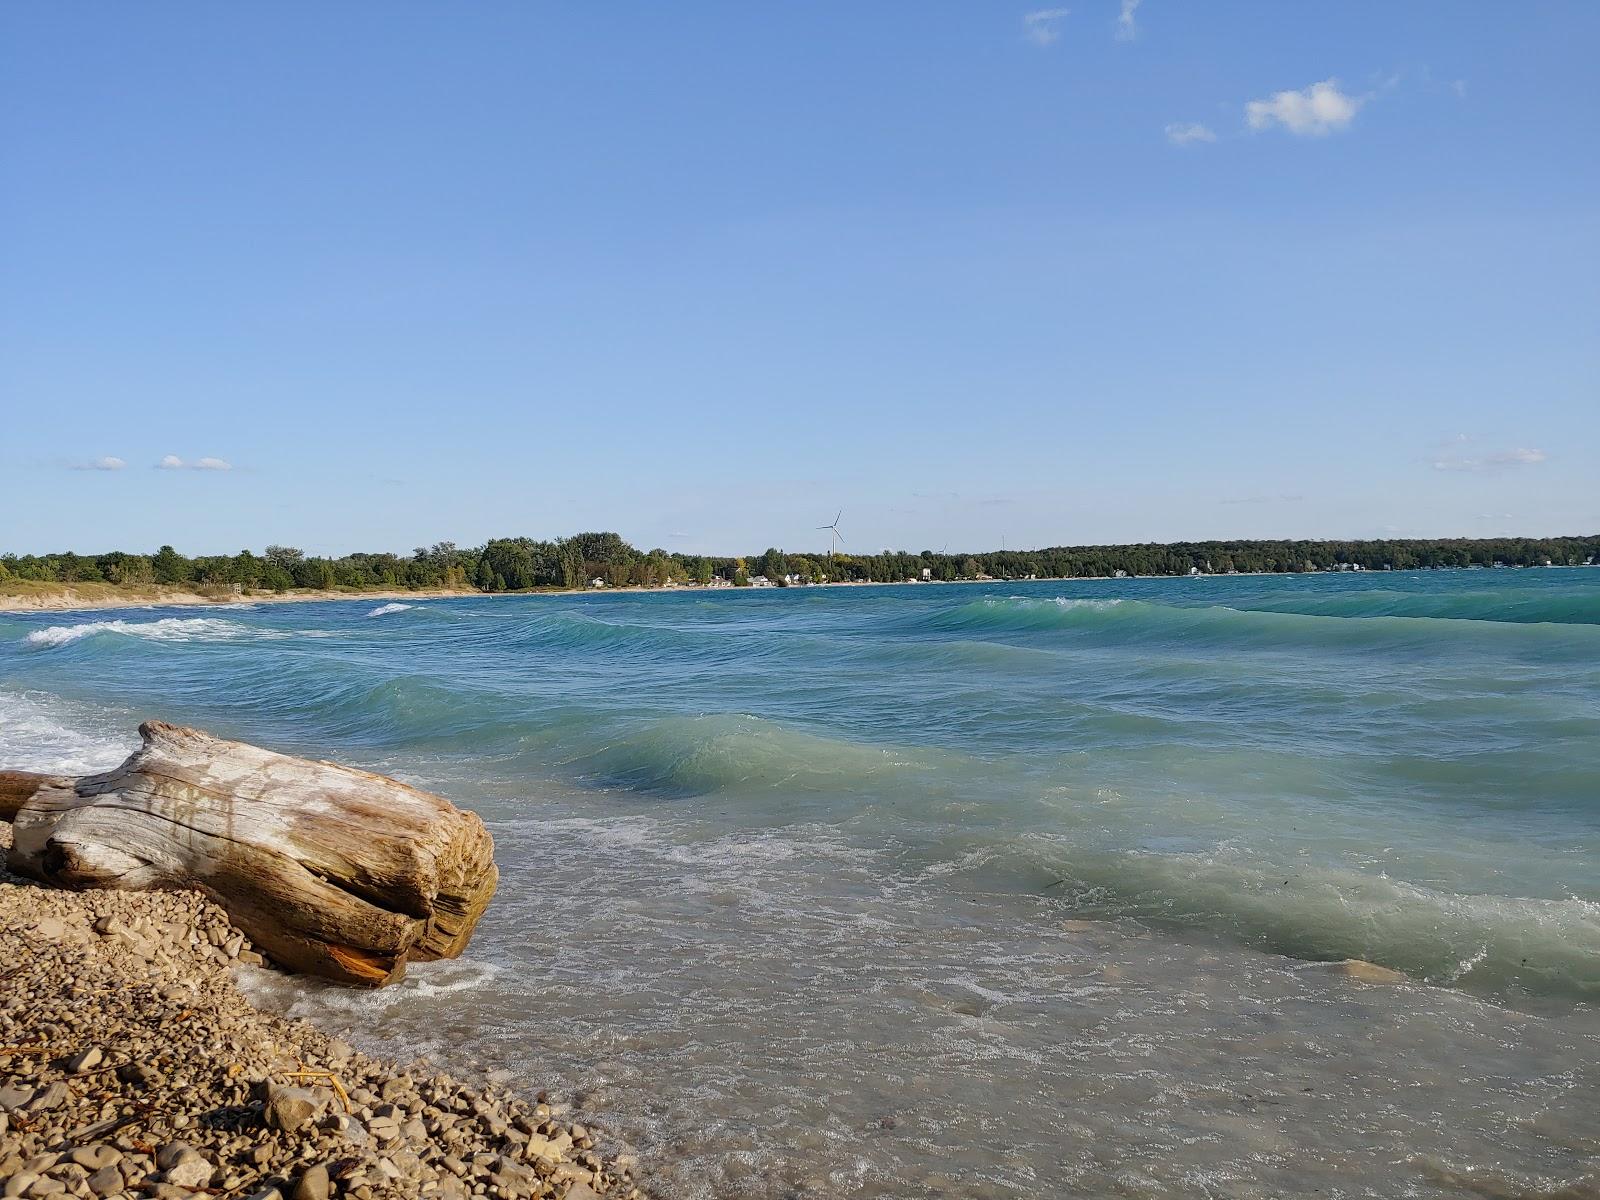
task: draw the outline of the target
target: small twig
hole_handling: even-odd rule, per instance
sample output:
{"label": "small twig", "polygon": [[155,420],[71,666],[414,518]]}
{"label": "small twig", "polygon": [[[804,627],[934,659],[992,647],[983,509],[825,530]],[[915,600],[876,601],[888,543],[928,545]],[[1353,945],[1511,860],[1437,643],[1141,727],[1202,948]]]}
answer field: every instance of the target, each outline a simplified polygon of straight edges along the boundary
{"label": "small twig", "polygon": [[253,1177],[249,1177],[236,1184],[232,1187],[225,1190],[212,1189],[218,1194],[231,1195],[239,1192],[266,1177],[266,1173],[258,1171]]}
{"label": "small twig", "polygon": [[150,1102],[142,1102],[135,1105],[135,1112],[126,1116],[96,1123],[80,1128],[67,1136],[67,1143],[75,1143],[85,1138],[95,1137],[114,1131],[134,1122],[154,1109],[154,1104]]}

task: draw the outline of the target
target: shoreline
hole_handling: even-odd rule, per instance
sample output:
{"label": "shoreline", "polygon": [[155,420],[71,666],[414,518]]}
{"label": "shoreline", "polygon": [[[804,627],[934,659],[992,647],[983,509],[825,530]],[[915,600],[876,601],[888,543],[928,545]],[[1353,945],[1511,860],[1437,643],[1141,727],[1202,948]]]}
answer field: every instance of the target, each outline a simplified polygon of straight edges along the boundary
{"label": "shoreline", "polygon": [[112,609],[186,607],[227,609],[233,607],[300,602],[425,600],[486,594],[470,590],[435,589],[362,591],[358,592],[332,591],[261,592],[211,596],[192,591],[177,589],[123,595],[81,594],[68,585],[58,585],[62,590],[49,594],[27,595],[0,595],[0,613],[65,612],[86,612]]}
{"label": "shoreline", "polygon": [[[119,609],[182,607],[223,609],[264,604],[429,600],[477,597],[491,599],[507,597],[664,593],[743,593],[843,588],[916,587],[994,584],[1125,582],[1156,580],[1207,580],[1238,578],[1294,577],[1355,574],[1351,572],[1318,571],[1314,572],[1239,572],[1203,575],[1071,576],[1024,579],[971,579],[884,581],[854,580],[796,585],[789,587],[735,587],[731,585],[680,584],[670,588],[637,586],[594,588],[546,588],[487,593],[473,589],[387,589],[367,591],[303,590],[284,592],[260,591],[219,596],[181,589],[156,589],[149,593],[104,594],[115,590],[115,585],[91,584],[97,591],[84,595],[68,584],[52,585],[59,590],[36,594],[0,594],[0,613],[85,612]],[[1404,571],[1360,573],[1375,576],[1470,570],[1482,568],[1417,568]],[[1538,570],[1584,569],[1583,567],[1549,567]]]}
{"label": "shoreline", "polygon": [[[196,892],[62,891],[21,880],[0,866],[0,974],[0,1186],[6,1195],[150,1196],[173,1200],[220,1194],[245,1200],[325,1200],[334,1195],[364,1200],[464,1200],[483,1194],[518,1200],[646,1200],[634,1179],[632,1158],[603,1145],[603,1137],[539,1091],[531,1102],[505,1087],[467,1085],[420,1060],[405,1066],[363,1054],[305,1022],[258,1008],[239,985],[234,972],[267,969],[222,912]],[[0,821],[0,854],[11,842],[11,826]]]}

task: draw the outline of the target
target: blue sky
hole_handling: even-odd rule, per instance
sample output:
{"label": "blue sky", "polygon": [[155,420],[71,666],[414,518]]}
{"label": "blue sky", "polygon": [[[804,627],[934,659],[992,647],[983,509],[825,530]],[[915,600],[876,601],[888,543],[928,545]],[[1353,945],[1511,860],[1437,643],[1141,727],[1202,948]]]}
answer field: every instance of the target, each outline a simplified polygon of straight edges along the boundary
{"label": "blue sky", "polygon": [[1600,5],[1360,3],[1321,6],[1083,0],[1047,7],[984,2],[772,5],[17,3],[0,10],[0,550],[233,549],[279,541],[323,552],[614,528],[639,545],[726,552],[824,545],[814,528],[843,507],[847,549],[971,548],[1204,537],[1549,534],[1600,530],[1600,336]]}

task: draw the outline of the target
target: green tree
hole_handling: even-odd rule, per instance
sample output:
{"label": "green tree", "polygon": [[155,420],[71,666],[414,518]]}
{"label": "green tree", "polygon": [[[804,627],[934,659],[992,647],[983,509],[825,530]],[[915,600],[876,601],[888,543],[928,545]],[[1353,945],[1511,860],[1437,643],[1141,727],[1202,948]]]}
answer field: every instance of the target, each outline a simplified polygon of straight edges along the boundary
{"label": "green tree", "polygon": [[156,582],[170,585],[188,581],[191,577],[191,564],[170,545],[162,545],[152,560],[152,568]]}
{"label": "green tree", "polygon": [[289,590],[294,584],[293,576],[281,565],[275,562],[266,562],[261,571],[261,585],[277,593],[281,594]]}
{"label": "green tree", "polygon": [[758,573],[771,580],[776,581],[789,572],[786,558],[782,551],[776,548],[769,548],[758,561],[757,565]]}

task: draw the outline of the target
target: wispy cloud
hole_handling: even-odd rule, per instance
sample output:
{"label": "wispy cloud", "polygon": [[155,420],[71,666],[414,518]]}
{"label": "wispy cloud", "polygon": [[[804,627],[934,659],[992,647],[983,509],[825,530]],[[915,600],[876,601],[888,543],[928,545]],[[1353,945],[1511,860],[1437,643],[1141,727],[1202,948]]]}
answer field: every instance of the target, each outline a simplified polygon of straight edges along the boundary
{"label": "wispy cloud", "polygon": [[1347,128],[1368,97],[1350,95],[1341,91],[1337,80],[1330,78],[1300,90],[1280,91],[1265,99],[1249,101],[1245,106],[1246,120],[1251,129],[1261,130],[1279,126],[1298,136],[1322,136]]}
{"label": "wispy cloud", "polygon": [[1116,36],[1118,40],[1132,40],[1138,37],[1139,31],[1135,18],[1135,14],[1143,0],[1121,0],[1119,17],[1117,21]]}
{"label": "wispy cloud", "polygon": [[1037,46],[1046,47],[1057,41],[1060,36],[1059,23],[1069,14],[1070,9],[1063,7],[1030,11],[1022,17],[1024,36]]}
{"label": "wispy cloud", "polygon": [[1466,99],[1468,91],[1468,84],[1466,79],[1456,79],[1449,84],[1451,90],[1461,99]]}
{"label": "wispy cloud", "polygon": [[183,470],[228,471],[233,469],[231,463],[226,460],[215,457],[203,457],[188,463],[178,455],[165,455],[156,465],[159,470]]}
{"label": "wispy cloud", "polygon": [[[1490,471],[1516,468],[1542,464],[1548,460],[1548,455],[1543,449],[1524,447],[1476,455],[1456,453],[1446,453],[1434,458],[1431,464],[1436,471]],[[1456,439],[1458,443],[1466,439]]]}
{"label": "wispy cloud", "polygon": [[88,462],[72,464],[71,469],[78,470],[115,471],[124,469],[127,464],[123,459],[115,456],[104,456]]}
{"label": "wispy cloud", "polygon": [[1220,503],[1227,505],[1261,505],[1283,503],[1298,503],[1304,501],[1305,497],[1299,494],[1280,494],[1278,495],[1255,495],[1221,499]]}
{"label": "wispy cloud", "polygon": [[1169,142],[1174,145],[1188,145],[1196,143],[1211,143],[1217,140],[1215,133],[1202,123],[1170,123],[1165,128],[1165,134]]}

